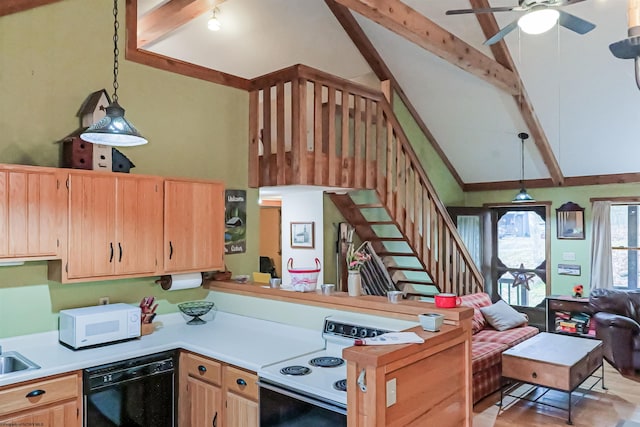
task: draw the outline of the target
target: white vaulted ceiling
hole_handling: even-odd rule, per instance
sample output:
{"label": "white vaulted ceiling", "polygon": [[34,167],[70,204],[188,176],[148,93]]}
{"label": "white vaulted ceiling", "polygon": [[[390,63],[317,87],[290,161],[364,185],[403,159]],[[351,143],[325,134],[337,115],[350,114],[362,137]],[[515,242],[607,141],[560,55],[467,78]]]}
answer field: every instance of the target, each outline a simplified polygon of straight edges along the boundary
{"label": "white vaulted ceiling", "polygon": [[[525,34],[516,29],[504,38],[563,177],[640,173],[640,90],[636,87],[633,61],[616,59],[609,51],[608,45],[627,37],[627,0],[587,0],[563,9],[598,25],[591,33],[579,35],[557,26],[547,33],[535,36]],[[520,141],[516,134],[528,130],[513,96],[451,64],[363,16],[351,12],[393,74],[464,184],[520,180]],[[226,0],[218,6],[223,27],[219,32],[209,32],[206,24],[210,13],[203,14],[144,48],[150,51],[249,79],[295,64],[300,63],[349,79],[371,82],[372,71],[323,0]],[[491,50],[482,44],[485,38],[475,15],[445,15],[445,10],[471,8],[469,0],[404,0],[404,3],[491,58]],[[530,138],[525,144],[526,179],[549,179],[550,174],[533,142]],[[138,0],[139,18],[162,4],[159,0]],[[521,15],[515,12],[494,13],[498,26],[502,27]],[[492,0],[490,6],[513,6],[518,0]]]}

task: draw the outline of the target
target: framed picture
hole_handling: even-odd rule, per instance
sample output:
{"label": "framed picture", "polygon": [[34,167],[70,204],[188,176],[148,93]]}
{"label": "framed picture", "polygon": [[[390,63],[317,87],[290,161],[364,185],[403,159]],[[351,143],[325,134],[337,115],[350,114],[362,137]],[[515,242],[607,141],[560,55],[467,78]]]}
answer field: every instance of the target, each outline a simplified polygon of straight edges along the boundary
{"label": "framed picture", "polygon": [[290,246],[293,248],[305,248],[314,249],[314,222],[290,222],[290,236],[291,242]]}
{"label": "framed picture", "polygon": [[585,239],[584,228],[584,208],[572,202],[567,202],[556,210],[557,219],[556,217],[557,235],[557,239]]}
{"label": "framed picture", "polygon": [[558,274],[563,275],[580,276],[581,274],[581,266],[579,265],[567,264],[558,264]]}

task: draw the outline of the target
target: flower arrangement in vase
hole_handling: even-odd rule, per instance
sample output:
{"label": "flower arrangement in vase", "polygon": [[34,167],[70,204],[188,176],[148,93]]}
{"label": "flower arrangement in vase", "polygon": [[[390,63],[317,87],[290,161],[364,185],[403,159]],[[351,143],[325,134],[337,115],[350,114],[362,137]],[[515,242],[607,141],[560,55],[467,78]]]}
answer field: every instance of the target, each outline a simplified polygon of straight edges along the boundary
{"label": "flower arrangement in vase", "polygon": [[573,287],[573,296],[576,298],[582,298],[583,292],[583,285],[578,284]]}
{"label": "flower arrangement in vase", "polygon": [[365,252],[364,253],[364,248],[368,242],[363,242],[356,250],[352,239],[353,233],[353,229],[349,231],[349,244],[346,255],[346,261],[348,273],[348,294],[351,296],[357,296],[362,295],[360,270],[365,263],[371,259],[371,255]]}

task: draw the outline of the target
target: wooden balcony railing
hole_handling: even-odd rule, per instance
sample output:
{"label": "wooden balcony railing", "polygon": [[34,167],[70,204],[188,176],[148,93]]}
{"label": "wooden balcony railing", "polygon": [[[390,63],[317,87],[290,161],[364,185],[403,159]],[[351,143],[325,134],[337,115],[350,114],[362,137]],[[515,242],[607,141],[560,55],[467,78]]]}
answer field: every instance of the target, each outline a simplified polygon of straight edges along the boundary
{"label": "wooden balcony railing", "polygon": [[443,292],[452,292],[461,295],[482,290],[483,280],[447,212],[437,195],[389,104],[380,92],[302,65],[296,65],[253,80],[250,95],[249,129],[250,137],[249,160],[249,186],[254,187],[288,185],[310,185],[375,190],[379,198],[432,279]]}

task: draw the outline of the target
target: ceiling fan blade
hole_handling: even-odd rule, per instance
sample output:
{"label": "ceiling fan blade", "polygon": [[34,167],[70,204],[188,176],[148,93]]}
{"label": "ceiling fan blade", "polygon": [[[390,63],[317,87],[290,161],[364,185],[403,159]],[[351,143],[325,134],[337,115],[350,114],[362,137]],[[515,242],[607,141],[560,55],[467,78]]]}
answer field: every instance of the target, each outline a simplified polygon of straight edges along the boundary
{"label": "ceiling fan blade", "polygon": [[494,44],[501,40],[501,39],[516,28],[517,28],[518,24],[518,20],[515,20],[503,28],[497,33],[493,36],[484,42],[484,44],[489,46]]}
{"label": "ceiling fan blade", "polygon": [[560,15],[559,17],[558,24],[562,26],[579,34],[584,34],[594,29],[596,25],[590,22],[576,16],[563,11],[559,10]]}
{"label": "ceiling fan blade", "polygon": [[554,7],[559,6],[566,6],[585,1],[586,0],[560,0],[555,4],[553,4]]}
{"label": "ceiling fan blade", "polygon": [[486,13],[501,12],[510,11],[514,10],[514,7],[493,7],[495,8],[490,8],[468,9],[449,10],[444,14],[449,15],[453,15],[473,13]]}

